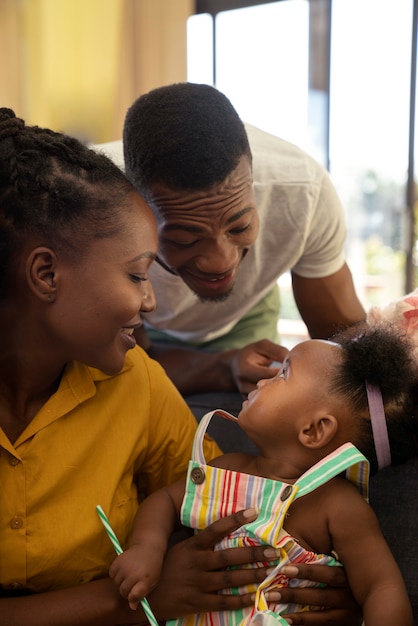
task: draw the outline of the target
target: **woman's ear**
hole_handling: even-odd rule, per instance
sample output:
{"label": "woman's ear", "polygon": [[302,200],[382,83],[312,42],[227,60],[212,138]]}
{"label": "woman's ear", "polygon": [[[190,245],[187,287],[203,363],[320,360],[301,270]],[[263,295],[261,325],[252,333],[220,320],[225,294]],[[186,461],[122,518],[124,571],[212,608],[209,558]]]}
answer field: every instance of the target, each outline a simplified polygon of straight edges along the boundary
{"label": "woman's ear", "polygon": [[306,447],[313,448],[320,448],[326,446],[333,439],[337,432],[338,428],[338,422],[335,416],[328,414],[323,415],[319,415],[312,418],[309,423],[304,425],[300,430],[298,436],[299,441]]}
{"label": "woman's ear", "polygon": [[57,287],[56,280],[56,254],[49,248],[41,246],[32,250],[27,259],[26,266],[26,274],[29,286],[32,291],[40,299],[46,302],[52,302],[55,300]]}

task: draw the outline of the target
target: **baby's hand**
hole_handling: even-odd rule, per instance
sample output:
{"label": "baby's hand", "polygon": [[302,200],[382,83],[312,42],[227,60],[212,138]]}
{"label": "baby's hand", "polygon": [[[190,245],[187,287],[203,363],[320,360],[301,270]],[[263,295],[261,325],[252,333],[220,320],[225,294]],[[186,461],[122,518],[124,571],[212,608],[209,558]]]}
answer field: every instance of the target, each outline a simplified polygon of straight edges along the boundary
{"label": "baby's hand", "polygon": [[115,559],[109,569],[109,574],[118,588],[121,596],[127,599],[132,610],[136,610],[141,599],[151,592],[158,582],[162,566],[162,562],[157,555],[148,551],[144,545],[133,545]]}

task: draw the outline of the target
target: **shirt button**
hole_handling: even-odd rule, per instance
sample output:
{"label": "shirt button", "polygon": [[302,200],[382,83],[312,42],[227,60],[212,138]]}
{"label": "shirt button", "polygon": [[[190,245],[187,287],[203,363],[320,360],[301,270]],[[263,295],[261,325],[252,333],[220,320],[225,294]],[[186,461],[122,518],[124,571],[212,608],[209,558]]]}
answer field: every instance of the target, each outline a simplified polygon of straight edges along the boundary
{"label": "shirt button", "polygon": [[23,522],[22,518],[18,517],[15,517],[10,520],[10,527],[13,529],[18,529],[22,528],[23,524]]}
{"label": "shirt button", "polygon": [[280,496],[281,501],[283,501],[287,500],[290,496],[292,492],[292,487],[291,485],[287,485],[284,489]]}
{"label": "shirt button", "polygon": [[20,461],[16,457],[12,456],[10,459],[10,465],[14,466],[18,465]]}
{"label": "shirt button", "polygon": [[204,470],[198,467],[196,467],[192,469],[191,474],[191,479],[193,483],[197,484],[201,484],[205,481],[205,475]]}

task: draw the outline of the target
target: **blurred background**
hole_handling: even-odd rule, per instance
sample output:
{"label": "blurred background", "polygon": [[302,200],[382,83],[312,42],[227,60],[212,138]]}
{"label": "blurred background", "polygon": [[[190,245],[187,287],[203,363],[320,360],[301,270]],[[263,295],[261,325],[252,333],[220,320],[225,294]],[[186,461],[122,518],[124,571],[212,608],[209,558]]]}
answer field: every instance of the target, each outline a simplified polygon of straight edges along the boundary
{"label": "blurred background", "polygon": [[[347,255],[363,305],[384,304],[415,288],[417,277],[415,142],[417,27],[418,0],[279,0],[274,2],[227,0],[0,0],[0,104],[12,108],[29,123],[65,131],[87,142],[100,143],[120,139],[126,110],[139,95],[157,86],[185,80],[213,84],[230,98],[243,120],[299,145],[327,167],[345,207],[348,227]],[[292,341],[303,337],[306,331],[297,314],[291,294],[289,275],[280,279],[283,307],[280,331]]]}
{"label": "blurred background", "polygon": [[186,79],[186,20],[192,13],[193,0],[0,0],[0,102],[12,108],[29,123],[34,123],[69,132],[93,142],[106,142],[120,137],[125,113],[128,107],[137,96],[159,85]]}

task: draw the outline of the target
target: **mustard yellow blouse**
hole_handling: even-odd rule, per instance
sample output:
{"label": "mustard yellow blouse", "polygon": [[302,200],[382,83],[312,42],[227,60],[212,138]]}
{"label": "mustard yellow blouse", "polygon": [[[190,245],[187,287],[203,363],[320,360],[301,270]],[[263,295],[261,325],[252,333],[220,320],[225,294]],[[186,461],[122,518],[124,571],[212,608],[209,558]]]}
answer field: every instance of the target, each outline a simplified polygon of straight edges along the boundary
{"label": "mustard yellow blouse", "polygon": [[[112,377],[77,362],[68,365],[57,392],[47,401],[13,446],[0,428],[0,586],[4,589],[26,589],[36,592],[68,587],[106,576],[115,552],[95,510],[96,504],[102,506],[122,545],[126,544],[137,505],[137,484],[140,498],[183,475],[187,469],[196,423],[189,409],[161,367],[138,347],[127,354],[124,370]],[[220,454],[214,441],[207,441],[207,452],[209,459]]]}

